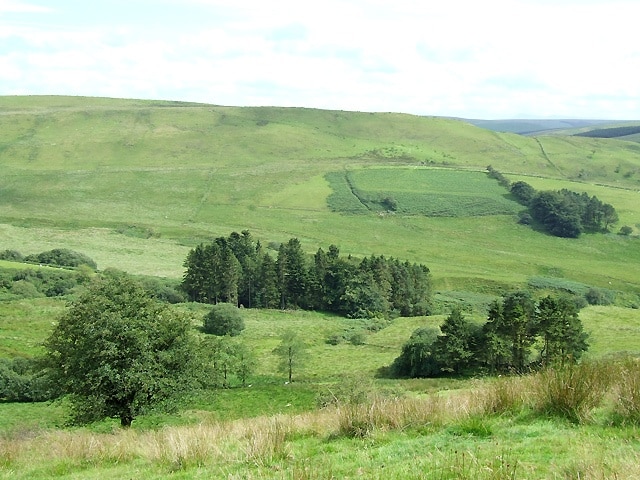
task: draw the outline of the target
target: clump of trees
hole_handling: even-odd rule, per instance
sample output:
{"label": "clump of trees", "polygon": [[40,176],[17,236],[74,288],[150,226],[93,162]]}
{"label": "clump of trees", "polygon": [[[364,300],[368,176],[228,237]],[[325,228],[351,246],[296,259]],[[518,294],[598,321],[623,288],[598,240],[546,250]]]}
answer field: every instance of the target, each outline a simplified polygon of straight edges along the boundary
{"label": "clump of trees", "polygon": [[181,285],[190,300],[211,304],[229,303],[248,307],[315,310],[333,312],[352,318],[368,318],[383,317],[397,314],[407,316],[428,314],[430,310],[431,292],[430,272],[426,266],[374,255],[359,260],[340,256],[338,247],[332,244],[326,252],[321,248],[312,256],[305,254],[298,238],[293,238],[277,247],[277,254],[264,250],[260,242],[254,240],[247,230],[240,234],[235,232],[228,237],[220,237],[208,244],[201,244],[190,251],[185,261],[186,271]]}
{"label": "clump of trees", "polygon": [[447,374],[494,372],[515,372],[520,373],[543,366],[577,361],[588,348],[587,338],[578,315],[578,307],[573,297],[549,295],[536,302],[528,292],[518,291],[507,295],[491,304],[485,325],[478,325],[465,318],[459,307],[454,309],[440,327],[440,332],[431,328],[421,328],[415,331],[402,349],[401,355],[395,359],[391,367],[392,373],[397,376],[420,377],[429,377]]}
{"label": "clump of trees", "polygon": [[503,186],[508,189],[518,202],[527,207],[527,211],[520,213],[519,223],[529,225],[536,222],[552,235],[567,238],[576,238],[586,232],[595,232],[608,231],[610,226],[618,221],[618,215],[613,206],[602,202],[595,196],[590,196],[585,192],[579,193],[564,189],[556,191],[537,191],[530,185],[522,180],[512,183],[501,173],[490,165],[486,167],[488,176],[495,179]]}
{"label": "clump of trees", "polygon": [[596,129],[585,132],[581,132],[573,135],[576,136],[588,137],[597,138],[614,138],[637,134],[640,133],[640,126],[636,125],[631,126],[613,127],[608,128],[604,128]]}
{"label": "clump of trees", "polygon": [[55,297],[64,296],[73,292],[77,286],[86,283],[90,277],[89,272],[81,270],[76,271],[28,268],[18,270],[14,269],[6,268],[0,270],[0,298],[22,298]]}
{"label": "clump of trees", "polygon": [[585,191],[581,194],[564,189],[556,191],[537,191],[526,182],[518,181],[511,184],[510,191],[519,202],[528,207],[528,216],[521,216],[521,223],[529,223],[528,217],[537,222],[545,228],[552,235],[569,238],[576,238],[585,232],[591,232],[608,231],[609,227],[618,221],[618,216],[613,206],[602,202],[595,196],[589,196]]}

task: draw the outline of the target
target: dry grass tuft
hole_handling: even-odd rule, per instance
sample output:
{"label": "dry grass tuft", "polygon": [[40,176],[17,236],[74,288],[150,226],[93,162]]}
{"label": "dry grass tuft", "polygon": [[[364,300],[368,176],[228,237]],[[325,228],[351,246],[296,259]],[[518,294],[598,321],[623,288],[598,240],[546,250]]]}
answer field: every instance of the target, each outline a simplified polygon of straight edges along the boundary
{"label": "dry grass tuft", "polygon": [[620,416],[623,421],[635,424],[640,424],[640,359],[636,358],[629,358],[622,362],[618,375],[618,379],[616,391],[615,413]]}

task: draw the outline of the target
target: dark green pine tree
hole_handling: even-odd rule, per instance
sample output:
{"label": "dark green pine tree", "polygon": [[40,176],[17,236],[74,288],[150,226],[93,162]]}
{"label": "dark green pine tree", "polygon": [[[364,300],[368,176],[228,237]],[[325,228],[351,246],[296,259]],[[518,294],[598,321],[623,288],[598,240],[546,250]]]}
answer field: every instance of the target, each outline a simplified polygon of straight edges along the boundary
{"label": "dark green pine tree", "polygon": [[460,373],[470,366],[474,356],[473,335],[473,325],[465,319],[461,308],[455,307],[440,327],[442,333],[435,342],[434,355],[437,362],[443,371],[455,374]]}
{"label": "dark green pine tree", "polygon": [[508,294],[500,301],[496,301],[490,306],[488,320],[483,329],[485,352],[485,361],[491,370],[511,369],[517,372],[524,372],[530,361],[531,348],[537,336],[535,310],[535,303],[528,292],[519,291]]}
{"label": "dark green pine tree", "polygon": [[588,348],[587,335],[583,329],[582,323],[578,315],[578,309],[574,300],[566,296],[554,297],[549,295],[538,302],[537,315],[538,328],[542,336],[543,346],[541,353],[541,360],[543,365],[560,364],[577,361]]}

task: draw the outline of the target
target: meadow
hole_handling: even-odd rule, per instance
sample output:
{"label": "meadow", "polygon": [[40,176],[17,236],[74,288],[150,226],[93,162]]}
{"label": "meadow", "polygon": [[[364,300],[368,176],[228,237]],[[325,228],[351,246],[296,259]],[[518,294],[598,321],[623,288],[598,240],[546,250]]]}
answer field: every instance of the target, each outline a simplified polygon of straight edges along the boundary
{"label": "meadow", "polygon": [[[309,254],[335,243],[346,256],[385,255],[428,265],[433,275],[435,316],[395,319],[384,328],[372,332],[364,323],[315,312],[244,310],[247,328],[241,336],[262,359],[249,387],[196,394],[176,414],[143,416],[130,431],[121,431],[110,421],[82,428],[65,427],[65,404],[0,404],[0,478],[228,478],[638,478],[638,424],[620,421],[615,411],[621,385],[609,386],[600,401],[578,422],[541,412],[533,400],[505,412],[487,400],[509,390],[536,399],[535,379],[515,378],[502,385],[488,379],[441,379],[395,380],[378,377],[416,327],[439,325],[453,305],[462,305],[472,320],[483,322],[489,301],[516,288],[534,288],[537,292],[597,288],[612,293],[614,305],[586,307],[579,314],[591,336],[590,361],[640,354],[640,201],[640,149],[631,141],[555,136],[526,137],[484,130],[459,120],[402,115],[281,108],[241,108],[171,102],[58,97],[0,97],[0,250],[13,249],[26,255],[64,246],[96,259],[99,269],[116,268],[133,274],[179,279],[188,250],[200,242],[246,229],[265,246],[297,237]],[[558,239],[517,223],[518,206],[503,187],[483,173],[489,164],[513,181],[524,180],[535,188],[583,191],[615,206],[621,220],[610,233],[582,235],[579,239]],[[65,309],[65,300],[41,298],[0,301],[0,357],[37,355],[54,319]],[[304,333],[310,345],[310,359],[299,380],[288,386],[276,373],[272,350],[287,327]],[[208,307],[194,304],[178,306],[192,315],[195,331]],[[364,343],[326,343],[331,336],[348,336],[359,333]],[[394,212],[379,207],[385,196],[398,201]],[[634,229],[629,237],[616,234],[622,224]]]}

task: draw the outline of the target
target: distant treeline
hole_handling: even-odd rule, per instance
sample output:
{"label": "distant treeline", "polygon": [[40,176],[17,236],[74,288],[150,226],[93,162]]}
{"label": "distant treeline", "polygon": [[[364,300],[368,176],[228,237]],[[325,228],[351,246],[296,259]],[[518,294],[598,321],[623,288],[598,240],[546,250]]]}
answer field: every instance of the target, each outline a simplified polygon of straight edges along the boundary
{"label": "distant treeline", "polygon": [[305,254],[298,239],[293,238],[277,247],[277,254],[264,250],[260,242],[254,240],[248,230],[241,233],[234,232],[228,237],[220,237],[207,244],[200,244],[189,252],[184,265],[187,269],[181,286],[191,300],[211,304],[226,302],[249,307],[314,310],[332,312],[352,318],[371,318],[395,315],[409,316],[429,314],[431,301],[431,280],[429,270],[426,266],[373,255],[362,259],[340,256],[338,247],[331,245],[326,252],[320,247],[313,256]]}
{"label": "distant treeline", "polygon": [[511,193],[522,205],[527,206],[528,210],[520,214],[520,223],[529,225],[535,222],[544,227],[547,232],[555,236],[570,238],[576,238],[585,232],[594,232],[607,231],[612,224],[618,222],[618,215],[613,206],[602,202],[595,196],[589,196],[586,192],[578,193],[565,189],[554,191],[536,191],[532,186],[525,182],[519,181],[512,183],[498,171],[489,166],[487,166],[488,174],[502,185],[509,189]]}
{"label": "distant treeline", "polygon": [[640,133],[640,125],[636,125],[634,126],[626,126],[609,128],[597,129],[575,134],[574,136],[590,137],[595,138],[614,138],[627,136],[636,134]]}

